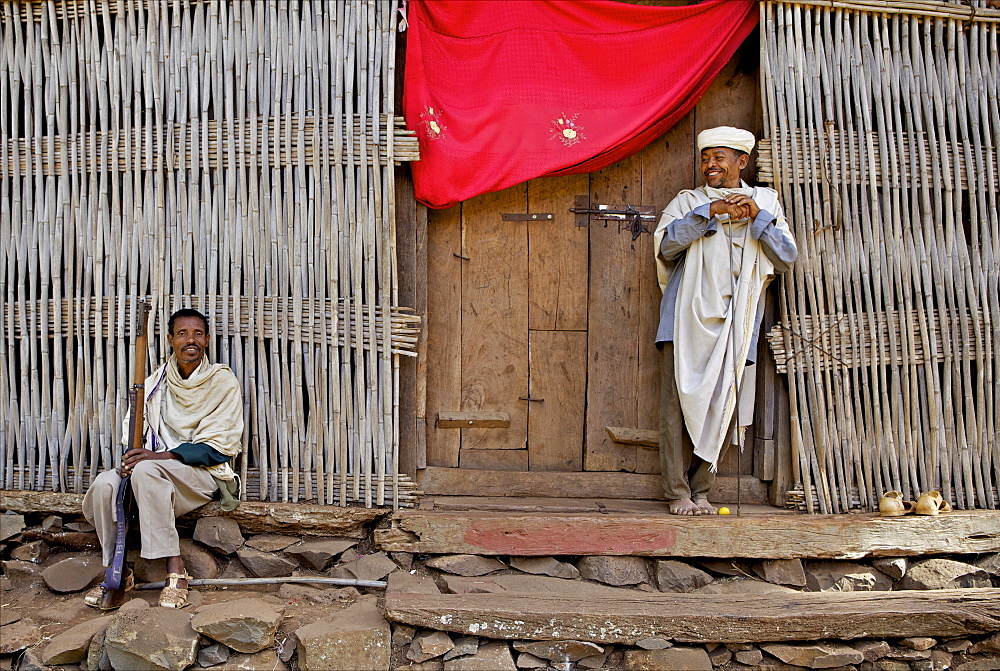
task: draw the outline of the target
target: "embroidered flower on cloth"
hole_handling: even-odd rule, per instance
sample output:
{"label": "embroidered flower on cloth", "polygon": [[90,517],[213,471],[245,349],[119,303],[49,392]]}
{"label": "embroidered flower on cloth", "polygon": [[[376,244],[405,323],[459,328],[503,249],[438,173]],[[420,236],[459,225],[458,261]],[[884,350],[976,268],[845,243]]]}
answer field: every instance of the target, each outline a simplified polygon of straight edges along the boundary
{"label": "embroidered flower on cloth", "polygon": [[442,112],[428,105],[420,115],[420,123],[427,138],[432,140],[443,139],[444,131],[448,129],[441,121]]}
{"label": "embroidered flower on cloth", "polygon": [[571,117],[564,115],[556,120],[552,120],[550,129],[551,135],[549,139],[559,138],[562,143],[567,146],[572,146],[587,138],[583,133],[583,126],[579,125],[576,121],[578,114]]}

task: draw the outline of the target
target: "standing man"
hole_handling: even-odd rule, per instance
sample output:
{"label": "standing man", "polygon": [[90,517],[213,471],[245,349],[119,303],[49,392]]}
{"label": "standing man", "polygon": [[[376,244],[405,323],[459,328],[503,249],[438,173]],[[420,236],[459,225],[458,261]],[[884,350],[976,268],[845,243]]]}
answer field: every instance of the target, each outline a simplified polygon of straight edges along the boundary
{"label": "standing man", "polygon": [[[215,492],[223,486],[230,495],[236,488],[235,474],[228,462],[242,450],[243,404],[239,382],[228,366],[209,363],[205,353],[210,339],[207,318],[194,309],[181,309],[169,318],[167,340],[173,352],[144,382],[145,447],[129,450],[124,456],[121,469],[102,472],[90,486],[83,501],[84,516],[95,526],[102,548],[104,566],[110,566],[114,554],[116,493],[123,477],[130,475],[141,530],[141,558],[150,559],[166,558],[167,583],[158,600],[162,607],[181,608],[187,601],[187,576],[174,519],[211,501]],[[125,591],[133,587],[133,572],[126,570],[122,581],[123,589],[112,591],[100,584],[85,596],[85,604],[107,610],[122,605]],[[127,422],[123,444],[127,444]]]}
{"label": "standing man", "polygon": [[739,178],[756,143],[753,133],[732,127],[719,127],[700,132],[697,142],[705,185],[680,192],[663,211],[654,235],[658,280],[663,292],[656,345],[661,349],[660,445],[663,490],[672,514],[687,515],[717,514],[717,509],[707,500],[718,466],[735,434],[733,426],[746,427],[752,419],[752,384],[742,387],[746,367],[754,362],[765,288],[776,273],[786,272],[797,257],[797,249],[774,190],[763,187],[750,187]]}

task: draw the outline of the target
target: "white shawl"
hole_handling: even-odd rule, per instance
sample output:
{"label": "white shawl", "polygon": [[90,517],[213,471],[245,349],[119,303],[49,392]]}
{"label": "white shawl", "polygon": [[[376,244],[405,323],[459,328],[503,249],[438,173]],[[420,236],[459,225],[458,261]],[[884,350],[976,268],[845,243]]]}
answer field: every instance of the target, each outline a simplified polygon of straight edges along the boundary
{"label": "white shawl", "polygon": [[[154,371],[145,381],[145,436],[147,448],[156,451],[172,449],[183,443],[204,443],[223,454],[231,457],[241,453],[244,426],[242,395],[239,383],[230,368],[223,364],[211,364],[205,358],[187,379],[182,378],[177,367],[176,357],[172,354],[168,360]],[[235,474],[227,462],[205,469],[219,480],[233,480]]]}
{"label": "white shawl", "polygon": [[[719,226],[718,234],[700,237],[686,250],[675,308],[674,337],[675,369],[680,403],[686,426],[694,444],[694,454],[716,468],[719,455],[726,440],[737,401],[736,380],[742,379],[755,323],[759,300],[768,281],[773,277],[774,268],[759,244],[749,235],[750,219]],[[705,186],[681,192],[665,210],[664,223],[681,218],[699,205],[723,198],[732,191],[751,196],[760,208],[780,214],[776,192],[766,188],[750,188],[741,182],[741,188],[717,189]],[[666,263],[657,254],[658,272],[664,285],[667,272]],[[658,250],[664,231],[659,229],[654,240]],[[749,423],[741,411],[741,425]]]}

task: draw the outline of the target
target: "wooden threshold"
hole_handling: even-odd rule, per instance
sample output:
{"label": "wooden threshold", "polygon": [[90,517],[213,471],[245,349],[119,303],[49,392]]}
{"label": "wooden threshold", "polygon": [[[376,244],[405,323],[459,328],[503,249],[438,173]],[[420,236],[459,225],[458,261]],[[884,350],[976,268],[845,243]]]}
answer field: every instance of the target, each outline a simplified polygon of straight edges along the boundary
{"label": "wooden threshold", "polygon": [[571,639],[610,644],[634,645],[646,637],[693,643],[721,642],[748,643],[826,639],[933,637],[937,639],[992,633],[1000,629],[1000,589],[966,589],[886,592],[828,592],[770,593],[761,595],[665,594],[622,590],[622,596],[539,594],[414,594],[386,592],[385,604],[387,619],[429,629],[504,639],[557,640]]}
{"label": "wooden threshold", "polygon": [[[593,498],[664,500],[659,475],[616,472],[507,471],[436,467],[428,467],[417,472],[418,487],[425,495],[543,497],[564,498]],[[753,476],[739,477],[718,477],[712,495],[713,501],[734,503],[738,500],[750,504],[766,504],[768,500],[767,485]]]}
{"label": "wooden threshold", "polygon": [[874,556],[906,556],[941,553],[976,553],[1000,551],[1000,513],[993,511],[956,511],[935,517],[910,515],[897,518],[882,518],[875,514],[829,515],[780,515],[758,514],[692,517],[673,516],[664,509],[661,513],[577,513],[408,510],[393,513],[392,528],[375,530],[375,539],[380,550],[437,554],[461,553],[516,556],[613,555],[771,559],[813,558],[852,559]]}

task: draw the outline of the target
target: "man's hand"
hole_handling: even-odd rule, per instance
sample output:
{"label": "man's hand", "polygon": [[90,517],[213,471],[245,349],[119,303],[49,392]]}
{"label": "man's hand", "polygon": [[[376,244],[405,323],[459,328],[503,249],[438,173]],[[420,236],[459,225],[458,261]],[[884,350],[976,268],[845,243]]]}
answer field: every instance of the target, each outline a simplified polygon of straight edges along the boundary
{"label": "man's hand", "polygon": [[149,460],[177,459],[176,455],[172,452],[168,451],[156,452],[142,448],[136,448],[130,450],[124,455],[121,472],[122,477],[130,475],[136,464],[142,461]]}
{"label": "man's hand", "polygon": [[743,219],[755,219],[760,210],[754,200],[748,196],[737,193],[731,193],[724,198],[713,202],[711,206],[711,214],[714,216],[718,214],[726,213],[730,214],[731,218],[736,220]]}

